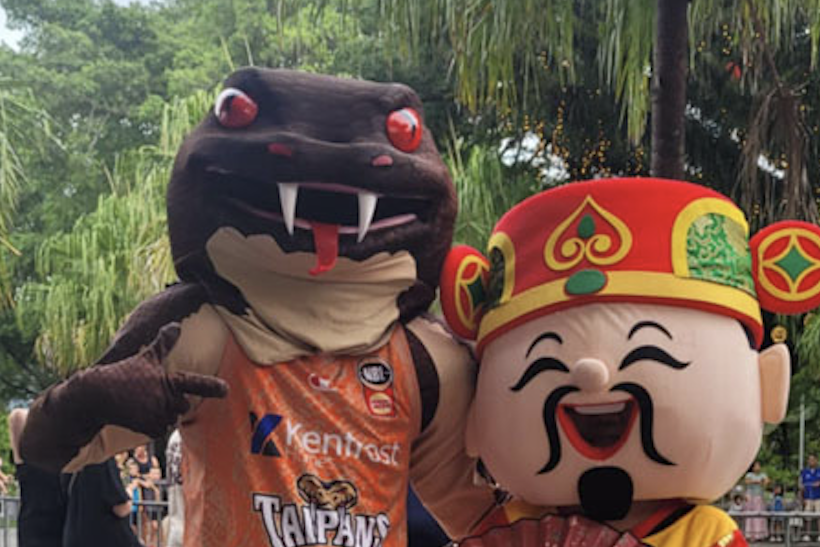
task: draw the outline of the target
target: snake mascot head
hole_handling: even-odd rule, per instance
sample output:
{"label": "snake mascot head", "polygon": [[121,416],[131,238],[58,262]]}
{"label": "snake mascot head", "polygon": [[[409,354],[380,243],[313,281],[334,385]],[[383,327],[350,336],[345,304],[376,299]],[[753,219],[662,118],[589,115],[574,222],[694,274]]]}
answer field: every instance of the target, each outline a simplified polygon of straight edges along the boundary
{"label": "snake mascot head", "polygon": [[747,469],[759,450],[764,423],[779,423],[786,411],[790,370],[788,349],[780,343],[758,352],[764,337],[760,306],[783,313],[804,311],[820,304],[820,229],[810,224],[791,222],[769,226],[749,241],[745,216],[730,200],[706,188],[688,183],[653,179],[615,179],[570,184],[529,198],[508,212],[497,224],[488,243],[488,259],[468,248],[457,248],[447,261],[443,283],[444,308],[451,325],[464,336],[477,338],[481,370],[467,431],[467,448],[481,459],[490,477],[514,499],[495,514],[495,524],[554,511],[579,514],[629,532],[647,544],[704,547],[744,542],[730,517],[706,504],[727,492]]}
{"label": "snake mascot head", "polygon": [[137,307],[97,365],[53,387],[33,405],[22,440],[26,459],[56,469],[72,470],[180,426],[190,476],[183,479],[186,496],[186,545],[405,545],[405,495],[411,477],[418,494],[453,536],[464,535],[492,503],[492,494],[473,484],[462,435],[475,376],[470,355],[440,324],[423,314],[435,296],[441,266],[450,246],[456,210],[454,189],[425,122],[419,97],[408,87],[281,70],[243,69],[228,77],[212,111],[186,139],[176,160],[168,192],[168,220],[172,253],[180,282]]}
{"label": "snake mascot head", "polygon": [[254,305],[252,285],[272,272],[305,278],[312,283],[332,282],[361,271],[392,267],[403,261],[409,272],[401,271],[407,278],[390,280],[406,285],[399,301],[405,316],[414,316],[434,299],[441,264],[449,247],[456,210],[455,193],[429,130],[424,126],[420,101],[412,90],[400,84],[380,84],[293,72],[245,69],[229,77],[212,113],[185,142],[179,153],[169,190],[168,208],[169,228],[175,264],[181,279],[202,283],[237,314]]}

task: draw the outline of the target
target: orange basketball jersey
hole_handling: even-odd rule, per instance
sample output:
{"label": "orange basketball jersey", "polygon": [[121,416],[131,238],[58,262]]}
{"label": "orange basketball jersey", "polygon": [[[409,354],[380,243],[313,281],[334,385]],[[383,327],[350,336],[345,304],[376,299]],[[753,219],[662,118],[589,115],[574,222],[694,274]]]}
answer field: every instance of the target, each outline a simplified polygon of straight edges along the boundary
{"label": "orange basketball jersey", "polygon": [[[418,434],[420,422],[417,381],[404,331],[397,327],[388,344],[372,354],[361,356],[312,356],[264,367],[251,362],[232,337],[227,344],[218,375],[231,386],[228,399],[203,401],[192,420],[181,427],[188,463],[184,485],[186,508],[185,547],[217,547],[330,545],[354,547],[403,546],[406,542],[405,506],[411,442]],[[238,445],[230,441],[238,437],[247,439]]]}

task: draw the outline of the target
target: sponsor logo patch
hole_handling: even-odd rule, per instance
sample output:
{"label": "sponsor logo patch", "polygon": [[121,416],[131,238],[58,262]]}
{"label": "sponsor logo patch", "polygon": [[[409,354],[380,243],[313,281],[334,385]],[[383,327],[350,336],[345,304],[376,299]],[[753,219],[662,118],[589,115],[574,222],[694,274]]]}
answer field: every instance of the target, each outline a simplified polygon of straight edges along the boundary
{"label": "sponsor logo patch", "polygon": [[282,416],[274,414],[266,414],[260,420],[254,412],[250,412],[249,415],[252,432],[250,452],[254,454],[275,457],[280,457],[281,453],[271,437],[274,431],[282,420]]}
{"label": "sponsor logo patch", "polygon": [[311,387],[316,390],[321,391],[334,391],[333,383],[331,379],[317,374],[312,372],[308,377],[308,382]]}
{"label": "sponsor logo patch", "polygon": [[378,357],[367,357],[359,361],[357,369],[357,376],[363,387],[365,402],[370,413],[375,416],[384,417],[392,417],[396,415],[393,385],[394,379],[394,374],[392,366],[384,360]]}
{"label": "sponsor logo patch", "polygon": [[281,457],[297,453],[319,459],[354,459],[364,462],[395,467],[399,466],[399,458],[400,446],[398,442],[383,444],[362,440],[350,432],[334,433],[312,429],[308,425],[277,414],[266,414],[260,419],[255,412],[250,412],[250,418],[252,434],[250,450],[252,454],[273,457]]}

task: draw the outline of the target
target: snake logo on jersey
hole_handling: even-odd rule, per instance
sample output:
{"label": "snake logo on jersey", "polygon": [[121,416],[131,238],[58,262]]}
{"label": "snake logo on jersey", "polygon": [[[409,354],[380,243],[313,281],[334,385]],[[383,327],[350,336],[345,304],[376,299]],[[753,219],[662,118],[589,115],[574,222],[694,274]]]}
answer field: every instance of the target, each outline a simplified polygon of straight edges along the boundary
{"label": "snake logo on jersey", "polygon": [[358,490],[352,482],[345,480],[324,481],[312,474],[303,474],[295,483],[300,496],[305,503],[283,503],[281,496],[257,493],[253,494],[253,509],[260,513],[271,547],[296,547],[320,545],[329,545],[349,547],[379,547],[383,545],[391,526],[389,516],[383,512],[376,515],[356,514],[349,512],[358,502]]}

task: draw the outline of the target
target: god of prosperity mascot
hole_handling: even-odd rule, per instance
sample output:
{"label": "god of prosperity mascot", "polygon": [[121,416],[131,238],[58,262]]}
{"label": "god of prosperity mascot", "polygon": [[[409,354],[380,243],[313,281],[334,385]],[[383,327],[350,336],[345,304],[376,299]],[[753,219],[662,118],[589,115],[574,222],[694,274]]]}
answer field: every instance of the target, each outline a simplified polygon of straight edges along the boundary
{"label": "god of prosperity mascot", "polygon": [[[791,222],[768,227],[749,242],[745,216],[730,200],[706,188],[688,183],[651,179],[620,179],[577,183],[549,190],[522,202],[500,219],[489,241],[489,262],[472,250],[461,248],[448,258],[443,289],[448,320],[465,336],[477,335],[480,364],[477,391],[467,427],[467,445],[496,483],[514,497],[485,522],[485,529],[523,519],[518,527],[494,529],[487,537],[506,540],[508,545],[530,545],[512,537],[540,538],[538,545],[646,545],[670,547],[746,546],[733,520],[709,503],[730,489],[753,461],[760,445],[763,423],[778,423],[787,407],[790,362],[787,348],[780,343],[758,353],[763,335],[760,305],[779,312],[796,312],[816,306],[820,292],[820,231],[813,225]],[[496,545],[485,538],[468,540],[464,545]],[[605,534],[586,519],[613,526]]]}
{"label": "god of prosperity mascot", "polygon": [[424,128],[419,98],[407,86],[358,81],[280,70],[243,69],[229,77],[212,113],[189,135],[178,154],[168,192],[168,223],[174,263],[181,281],[137,308],[97,365],[49,389],[33,406],[22,441],[25,460],[57,469],[73,469],[164,433],[180,418],[187,463],[184,485],[187,547],[216,547],[330,545],[356,547],[406,545],[405,501],[409,477],[423,500],[453,536],[463,534],[492,504],[491,494],[472,485],[471,466],[463,450],[464,417],[471,398],[473,372],[469,355],[444,329],[421,315],[434,297],[441,265],[449,248],[456,208],[454,190],[429,132]]}

